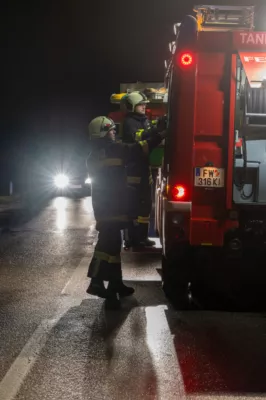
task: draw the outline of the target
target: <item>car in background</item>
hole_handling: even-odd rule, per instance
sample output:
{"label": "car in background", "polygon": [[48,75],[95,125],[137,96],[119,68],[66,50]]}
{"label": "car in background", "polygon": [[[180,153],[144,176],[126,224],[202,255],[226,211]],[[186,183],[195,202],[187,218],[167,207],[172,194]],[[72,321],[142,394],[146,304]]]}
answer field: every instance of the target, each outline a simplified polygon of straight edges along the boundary
{"label": "car in background", "polygon": [[64,173],[59,173],[54,176],[53,184],[57,195],[71,196],[72,195],[80,197],[91,196],[91,178],[87,175],[82,174],[77,176],[70,176]]}

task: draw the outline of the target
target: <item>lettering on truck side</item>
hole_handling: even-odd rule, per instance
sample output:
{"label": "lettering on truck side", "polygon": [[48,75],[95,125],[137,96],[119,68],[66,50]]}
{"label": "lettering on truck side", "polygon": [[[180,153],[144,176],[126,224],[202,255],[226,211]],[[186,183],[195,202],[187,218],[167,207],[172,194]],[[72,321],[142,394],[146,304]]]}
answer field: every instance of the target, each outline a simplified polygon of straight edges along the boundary
{"label": "lettering on truck side", "polygon": [[266,33],[246,33],[242,32],[240,33],[241,39],[241,43],[244,44],[264,45],[266,45]]}
{"label": "lettering on truck side", "polygon": [[244,56],[244,61],[247,62],[253,62],[251,61],[258,63],[266,63],[266,57],[264,56]]}

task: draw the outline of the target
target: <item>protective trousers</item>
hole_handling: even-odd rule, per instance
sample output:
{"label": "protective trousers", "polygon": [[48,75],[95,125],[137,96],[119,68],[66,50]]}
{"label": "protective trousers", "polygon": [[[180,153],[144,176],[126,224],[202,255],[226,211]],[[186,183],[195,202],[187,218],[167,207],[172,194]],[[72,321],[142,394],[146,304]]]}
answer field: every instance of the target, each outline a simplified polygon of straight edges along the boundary
{"label": "protective trousers", "polygon": [[152,207],[152,186],[149,182],[149,185],[141,185],[140,197],[139,202],[139,212],[137,222],[138,222],[139,240],[140,242],[144,242],[148,237],[149,227],[150,218]]}
{"label": "protective trousers", "polygon": [[91,278],[97,278],[97,280],[113,282],[122,280],[121,257],[121,249],[122,243],[121,230],[125,226],[123,226],[118,222],[102,222],[97,224],[96,229],[99,231],[97,244],[96,244],[94,252],[93,257],[89,266],[87,277]]}
{"label": "protective trousers", "polygon": [[124,239],[126,243],[133,246],[137,246],[145,242],[148,236],[149,228],[150,216],[152,208],[152,184],[140,184],[135,186],[136,190],[138,193],[138,198],[137,200],[138,204],[138,208],[137,223],[131,223],[128,227],[128,229],[124,231]]}

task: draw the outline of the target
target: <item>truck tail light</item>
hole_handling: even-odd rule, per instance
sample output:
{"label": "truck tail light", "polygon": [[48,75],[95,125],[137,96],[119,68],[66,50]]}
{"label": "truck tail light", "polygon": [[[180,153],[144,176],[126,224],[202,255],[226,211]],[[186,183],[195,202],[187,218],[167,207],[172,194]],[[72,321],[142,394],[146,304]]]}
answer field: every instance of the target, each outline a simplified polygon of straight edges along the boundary
{"label": "truck tail light", "polygon": [[192,53],[188,52],[184,53],[182,53],[179,57],[179,61],[182,67],[188,67],[192,65],[193,63],[193,57]]}
{"label": "truck tail light", "polygon": [[173,188],[172,193],[173,199],[177,201],[179,201],[183,200],[186,195],[186,190],[184,186],[180,185],[175,185]]}

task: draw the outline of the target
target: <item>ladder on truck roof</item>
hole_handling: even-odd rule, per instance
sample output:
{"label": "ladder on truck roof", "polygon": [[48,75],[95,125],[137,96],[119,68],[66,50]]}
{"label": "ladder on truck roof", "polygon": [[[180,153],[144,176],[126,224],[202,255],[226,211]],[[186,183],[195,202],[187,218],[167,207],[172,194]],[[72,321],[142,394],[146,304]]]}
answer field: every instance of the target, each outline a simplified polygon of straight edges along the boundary
{"label": "ladder on truck roof", "polygon": [[235,6],[203,5],[194,6],[194,12],[196,12],[196,17],[198,25],[200,31],[217,31],[240,30],[254,30],[254,6]]}

